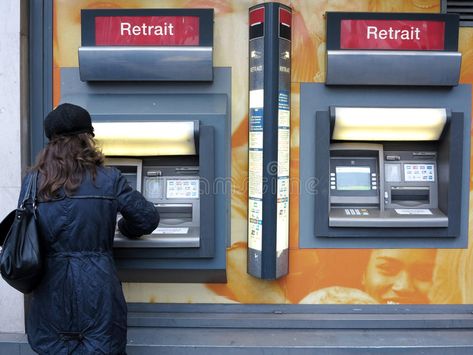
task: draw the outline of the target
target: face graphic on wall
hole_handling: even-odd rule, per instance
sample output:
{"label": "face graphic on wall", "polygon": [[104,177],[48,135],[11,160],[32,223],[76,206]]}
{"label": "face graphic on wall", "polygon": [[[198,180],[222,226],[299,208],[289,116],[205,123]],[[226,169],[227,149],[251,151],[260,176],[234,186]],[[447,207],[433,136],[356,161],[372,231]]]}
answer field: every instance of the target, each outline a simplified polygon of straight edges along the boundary
{"label": "face graphic on wall", "polygon": [[382,249],[380,250],[372,250],[362,282],[366,292],[381,304],[416,304],[429,303],[428,293],[431,287],[436,255],[436,250],[412,250]]}

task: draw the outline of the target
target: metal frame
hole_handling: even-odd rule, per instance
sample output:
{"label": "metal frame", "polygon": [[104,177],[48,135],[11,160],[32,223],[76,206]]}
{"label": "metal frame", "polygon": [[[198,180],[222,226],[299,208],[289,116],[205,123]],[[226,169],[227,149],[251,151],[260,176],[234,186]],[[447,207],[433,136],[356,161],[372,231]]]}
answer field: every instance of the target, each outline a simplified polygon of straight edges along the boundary
{"label": "metal frame", "polygon": [[32,132],[43,132],[43,122],[45,115],[53,109],[53,84],[52,80],[53,70],[53,1],[43,0],[30,0],[29,52],[30,57],[29,64],[29,81],[30,85],[29,94],[29,102],[30,146],[30,163],[33,163],[36,155],[43,147],[46,139],[43,134],[41,138],[37,135],[32,134]]}

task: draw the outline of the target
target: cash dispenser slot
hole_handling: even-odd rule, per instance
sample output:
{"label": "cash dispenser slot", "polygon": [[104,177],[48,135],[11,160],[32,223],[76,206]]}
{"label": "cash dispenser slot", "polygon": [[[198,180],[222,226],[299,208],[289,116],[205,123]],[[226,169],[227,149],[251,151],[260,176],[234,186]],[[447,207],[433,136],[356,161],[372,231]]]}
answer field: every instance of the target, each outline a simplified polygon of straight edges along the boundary
{"label": "cash dispenser slot", "polygon": [[448,227],[448,218],[444,202],[439,200],[439,186],[447,185],[439,171],[439,141],[447,121],[448,115],[446,109],[360,108],[332,108],[332,139],[330,145],[329,199],[330,203],[329,220],[329,227],[387,227],[391,228],[420,227]]}
{"label": "cash dispenser slot", "polygon": [[404,205],[409,207],[413,207],[425,204],[429,204],[430,198],[430,189],[427,187],[409,187],[393,186],[390,191],[391,197],[391,201],[400,205]]}
{"label": "cash dispenser slot", "polygon": [[155,208],[156,207],[160,215],[161,220],[167,221],[167,223],[173,223],[168,221],[176,220],[175,224],[186,222],[192,222],[192,204],[155,204]]}

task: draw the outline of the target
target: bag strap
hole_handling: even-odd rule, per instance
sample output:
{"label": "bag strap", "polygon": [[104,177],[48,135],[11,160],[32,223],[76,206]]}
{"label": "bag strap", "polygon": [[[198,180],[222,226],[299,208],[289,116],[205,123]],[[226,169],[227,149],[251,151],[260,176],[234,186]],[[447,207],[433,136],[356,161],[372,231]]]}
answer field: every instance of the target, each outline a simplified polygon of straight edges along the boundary
{"label": "bag strap", "polygon": [[37,185],[38,175],[38,171],[34,171],[32,178],[33,180],[31,193],[31,197],[33,202],[33,206],[34,210],[36,210],[37,194]]}
{"label": "bag strap", "polygon": [[26,202],[31,199],[33,204],[33,207],[36,208],[36,200],[37,186],[37,182],[38,172],[36,171],[31,174],[29,179],[28,182],[27,189],[24,196],[23,200],[20,206],[21,207],[23,208]]}

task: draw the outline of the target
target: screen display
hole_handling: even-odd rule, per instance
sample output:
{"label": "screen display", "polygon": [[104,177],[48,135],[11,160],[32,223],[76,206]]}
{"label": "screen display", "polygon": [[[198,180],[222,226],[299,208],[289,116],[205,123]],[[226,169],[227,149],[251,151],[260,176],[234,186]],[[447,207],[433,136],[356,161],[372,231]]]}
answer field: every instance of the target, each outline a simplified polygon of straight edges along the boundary
{"label": "screen display", "polygon": [[369,166],[336,166],[336,188],[343,191],[350,190],[371,190],[371,171]]}
{"label": "screen display", "polygon": [[167,179],[166,191],[167,191],[166,195],[168,199],[190,199],[188,198],[194,199],[199,198],[199,179]]}

